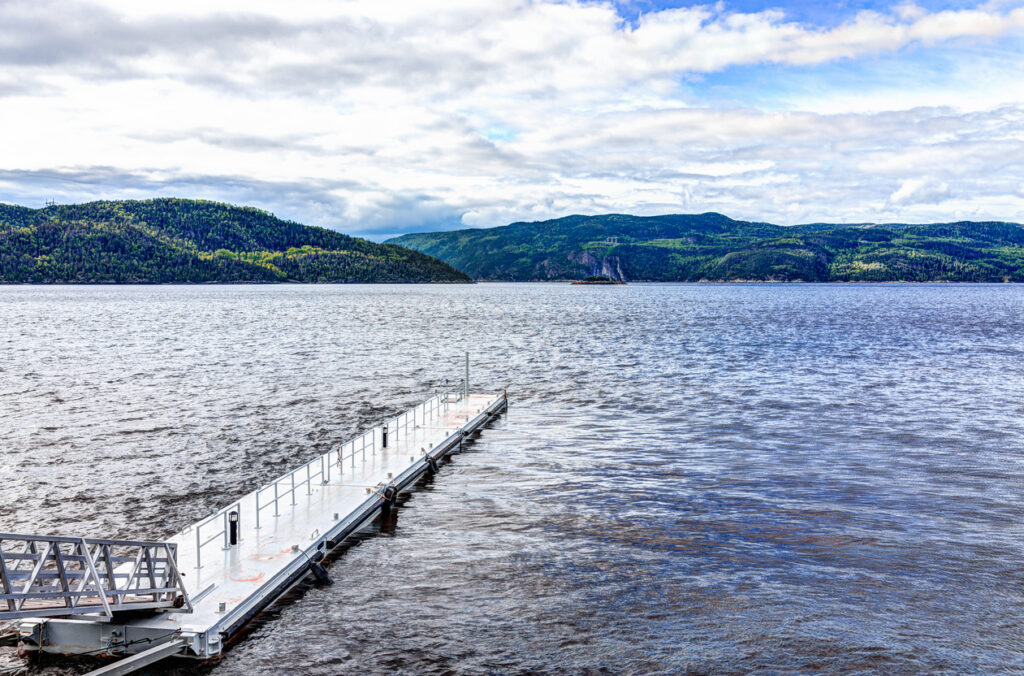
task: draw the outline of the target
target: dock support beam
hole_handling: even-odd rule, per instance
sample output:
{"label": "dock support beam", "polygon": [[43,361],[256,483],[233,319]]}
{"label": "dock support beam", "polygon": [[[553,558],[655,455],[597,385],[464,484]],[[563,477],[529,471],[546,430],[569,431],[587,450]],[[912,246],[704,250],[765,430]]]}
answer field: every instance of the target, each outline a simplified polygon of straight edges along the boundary
{"label": "dock support beam", "polygon": [[152,647],[145,651],[110,664],[90,672],[85,676],[119,676],[132,673],[167,657],[180,653],[185,649],[187,642],[183,637],[170,642]]}

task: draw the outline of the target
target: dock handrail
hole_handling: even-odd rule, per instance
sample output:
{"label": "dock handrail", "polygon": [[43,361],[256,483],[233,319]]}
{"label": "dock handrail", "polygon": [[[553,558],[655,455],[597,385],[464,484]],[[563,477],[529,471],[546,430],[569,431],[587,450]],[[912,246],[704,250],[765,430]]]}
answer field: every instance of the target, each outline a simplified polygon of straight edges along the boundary
{"label": "dock handrail", "polygon": [[[279,499],[290,495],[292,499],[291,505],[296,504],[296,495],[299,488],[306,486],[308,496],[312,493],[313,480],[318,477],[324,485],[330,481],[330,467],[324,456],[319,456],[257,490],[255,499],[256,503],[255,507],[256,529],[260,528],[262,510],[274,506],[274,516],[279,516]],[[261,505],[261,496],[272,489],[274,493],[273,500]],[[295,477],[305,471],[305,478],[297,482]],[[282,493],[281,488],[282,482],[288,487]],[[311,468],[318,464],[316,471]]]}
{"label": "dock handrail", "polygon": [[[209,517],[194,526],[196,545],[196,569],[202,568],[201,561],[202,548],[222,536],[224,542],[222,549],[229,549],[229,516],[232,511],[239,513],[241,509],[241,502],[237,502],[219,510]],[[209,536],[204,541],[202,538],[202,531],[203,527],[219,519],[221,520],[221,530]]]}
{"label": "dock handrail", "polygon": [[[273,507],[273,516],[280,516],[280,501],[286,497],[291,497],[291,505],[295,505],[297,491],[305,486],[307,495],[312,495],[313,480],[319,478],[322,484],[328,484],[332,479],[332,468],[336,468],[339,476],[344,476],[345,460],[350,461],[350,466],[354,468],[358,456],[365,461],[368,450],[373,456],[383,447],[382,429],[387,429],[392,440],[397,440],[400,435],[406,435],[419,426],[424,426],[447,412],[451,404],[461,401],[463,397],[463,380],[456,383],[446,384],[438,393],[417,405],[413,409],[388,420],[381,429],[375,428],[343,443],[301,466],[258,488],[255,495],[255,513],[256,528],[260,529],[264,510]],[[228,507],[215,514],[210,520],[232,509]]]}

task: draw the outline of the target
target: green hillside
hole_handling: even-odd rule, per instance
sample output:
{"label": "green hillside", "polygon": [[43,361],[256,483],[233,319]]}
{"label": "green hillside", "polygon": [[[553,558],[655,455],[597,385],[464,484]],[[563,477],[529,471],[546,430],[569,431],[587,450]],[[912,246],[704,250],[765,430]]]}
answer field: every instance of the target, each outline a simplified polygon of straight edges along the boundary
{"label": "green hillside", "polygon": [[573,216],[549,221],[513,224],[497,228],[407,235],[388,241],[438,257],[476,279],[520,281],[581,279],[592,274],[626,281],[960,281],[983,282],[1024,281],[1024,228],[1017,224],[997,222],[965,222],[919,225],[844,225],[816,224],[785,226],[734,220],[720,214],[639,217],[625,215]]}
{"label": "green hillside", "polygon": [[0,283],[79,283],[314,282],[466,282],[470,279],[436,258],[391,244],[377,244],[325,229],[282,220],[257,209],[196,200],[159,199],[142,201],[108,201],[34,209],[0,204]]}

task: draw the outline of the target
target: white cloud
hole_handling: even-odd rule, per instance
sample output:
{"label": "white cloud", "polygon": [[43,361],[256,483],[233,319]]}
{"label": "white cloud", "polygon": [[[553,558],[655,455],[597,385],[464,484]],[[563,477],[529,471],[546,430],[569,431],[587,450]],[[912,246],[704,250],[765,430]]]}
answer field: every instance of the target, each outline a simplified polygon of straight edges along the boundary
{"label": "white cloud", "polygon": [[927,14],[926,10],[912,2],[904,2],[903,4],[897,5],[894,9],[895,13],[902,19],[906,21],[910,21],[919,19]]}
{"label": "white cloud", "polygon": [[891,204],[898,205],[925,204],[933,204],[945,201],[950,195],[948,183],[932,180],[915,178],[905,180],[899,188],[890,195],[889,200]]}
{"label": "white cloud", "polygon": [[625,24],[611,5],[511,0],[488,2],[282,2],[209,0],[164,4],[117,0],[91,4],[53,0],[7,0],[0,10],[0,200],[39,204],[42,200],[168,194],[246,201],[286,216],[352,231],[385,234],[413,228],[485,225],[585,211],[653,212],[718,209],[737,217],[777,220],[940,217],[947,202],[1004,218],[1021,211],[1023,84],[1005,75],[1021,63],[1020,53],[1000,54],[999,69],[983,56],[962,66],[953,85],[922,90],[836,88],[801,99],[798,110],[766,112],[748,106],[714,108],[690,94],[686,82],[754,64],[804,67],[918,47],[932,49],[1017,35],[1024,26],[1024,10],[990,7],[933,13],[907,3],[886,14],[864,12],[832,29],[794,23],[778,10],[739,14],[711,5],[647,13],[634,25]]}

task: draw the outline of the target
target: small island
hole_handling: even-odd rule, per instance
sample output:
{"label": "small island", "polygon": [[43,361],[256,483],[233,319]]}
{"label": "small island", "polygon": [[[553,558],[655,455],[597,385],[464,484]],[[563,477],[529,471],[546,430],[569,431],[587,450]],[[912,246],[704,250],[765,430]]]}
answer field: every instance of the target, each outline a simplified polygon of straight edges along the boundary
{"label": "small island", "polygon": [[602,276],[589,276],[581,280],[573,281],[572,285],[623,285],[627,283],[619,280],[614,280],[606,276],[600,275]]}

